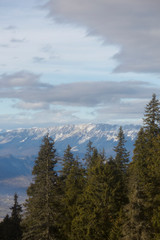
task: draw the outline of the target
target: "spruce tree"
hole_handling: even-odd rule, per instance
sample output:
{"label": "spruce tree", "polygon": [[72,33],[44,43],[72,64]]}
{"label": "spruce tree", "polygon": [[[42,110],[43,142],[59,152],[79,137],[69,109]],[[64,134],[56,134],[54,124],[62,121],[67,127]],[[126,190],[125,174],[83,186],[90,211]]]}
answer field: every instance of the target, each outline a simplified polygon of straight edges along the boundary
{"label": "spruce tree", "polygon": [[71,151],[71,147],[69,144],[64,152],[64,155],[62,160],[62,164],[61,177],[65,180],[68,175],[69,174],[72,167],[75,161],[73,154]]}
{"label": "spruce tree", "polygon": [[93,143],[89,140],[88,144],[87,145],[85,156],[83,160],[85,161],[85,165],[88,169],[92,161],[92,157],[94,148],[92,145]]}
{"label": "spruce tree", "polygon": [[73,164],[67,177],[66,176],[65,185],[63,199],[63,206],[64,208],[63,219],[61,222],[64,233],[65,239],[70,240],[72,235],[72,229],[71,231],[72,225],[72,223],[77,214],[77,207],[78,201],[83,191],[84,186],[85,182],[84,177],[84,170],[81,165],[78,161],[78,159],[76,159]]}
{"label": "spruce tree", "polygon": [[72,221],[76,213],[76,206],[77,200],[82,191],[84,183],[84,170],[79,162],[78,157],[76,160],[74,157],[72,152],[71,151],[71,147],[69,144],[64,152],[64,155],[62,159],[62,168],[60,172],[60,176],[61,196],[61,214],[59,220],[59,226],[61,230],[61,239],[70,239],[71,233],[71,227]]}
{"label": "spruce tree", "polygon": [[13,239],[12,236],[12,229],[13,231],[11,220],[9,215],[7,214],[3,220],[0,224],[0,240],[8,240]]}
{"label": "spruce tree", "polygon": [[58,206],[59,208],[57,196],[58,186],[57,187],[58,180],[57,174],[55,170],[56,160],[54,142],[47,134],[43,139],[41,147],[32,172],[33,176],[33,182],[29,187],[27,192],[28,198],[25,205],[26,209],[25,216],[23,223],[24,229],[23,240],[52,240],[57,239],[58,230],[56,220],[57,222]]}
{"label": "spruce tree", "polygon": [[159,188],[160,176],[159,167],[160,163],[158,153],[159,145],[160,123],[160,113],[159,102],[154,93],[151,100],[147,105],[145,109],[144,119],[143,120],[144,126],[140,129],[135,145],[134,153],[133,157],[133,161],[130,165],[129,178],[129,183],[128,187],[129,191],[129,203],[126,209],[126,214],[127,220],[124,226],[124,240],[132,240],[137,239],[144,240],[159,239],[159,232],[158,228],[160,220],[158,214],[160,202],[160,193]]}
{"label": "spruce tree", "polygon": [[119,128],[118,137],[117,135],[118,142],[116,147],[114,147],[114,150],[116,154],[114,158],[110,158],[106,165],[107,171],[108,172],[107,177],[107,183],[108,187],[107,190],[106,201],[108,206],[108,210],[110,218],[110,228],[109,239],[112,240],[117,240],[121,239],[122,233],[123,207],[128,203],[127,188],[127,172],[129,160],[129,153],[126,148],[125,145],[126,142],[124,134],[122,127]]}
{"label": "spruce tree", "polygon": [[112,161],[110,163],[111,167],[112,179],[113,177],[112,182],[114,179],[114,184],[110,184],[111,189],[114,194],[112,201],[114,202],[114,207],[113,207],[115,212],[114,216],[118,215],[121,208],[122,207],[127,203],[127,171],[129,160],[129,153],[126,148],[125,145],[126,142],[124,134],[122,127],[120,127],[119,130],[118,137],[117,135],[118,142],[116,147],[114,147],[114,150],[116,154]]}
{"label": "spruce tree", "polygon": [[116,154],[115,159],[116,160],[114,160],[117,166],[122,172],[126,172],[129,161],[129,153],[126,148],[125,145],[126,142],[124,134],[122,127],[119,128],[118,137],[117,135],[118,142],[117,146],[113,149]]}
{"label": "spruce tree", "polygon": [[144,117],[143,122],[144,122],[144,126],[145,130],[149,137],[150,134],[152,138],[153,137],[158,134],[160,133],[160,103],[156,96],[156,94],[153,94],[152,97],[151,101],[146,105]]}
{"label": "spruce tree", "polygon": [[71,240],[78,240],[85,239],[89,240],[93,239],[97,240],[102,239],[107,239],[109,226],[108,221],[108,214],[106,204],[106,182],[105,165],[104,161],[96,149],[94,149],[92,156],[91,163],[87,171],[87,181],[82,195],[81,195],[77,204],[77,214],[72,222],[72,231]]}
{"label": "spruce tree", "polygon": [[146,137],[143,128],[141,128],[138,134],[137,141],[136,139],[133,160],[129,167],[129,179],[128,183],[129,201],[128,205],[126,207],[126,220],[123,227],[124,240],[135,240],[133,239],[142,240],[151,240],[152,238],[152,231],[150,223],[150,212],[148,206],[148,200],[145,189],[148,181],[148,169],[146,160],[147,158],[148,153],[148,149],[146,145]]}
{"label": "spruce tree", "polygon": [[148,172],[149,170],[148,176],[148,180],[146,185],[145,186],[146,193],[148,201],[147,201],[149,209],[150,217],[152,226],[152,230],[154,238],[152,239],[157,240],[160,238],[160,213],[159,215],[160,209],[160,134],[153,139],[152,142],[152,148],[149,149],[149,155],[148,159],[147,159],[149,163],[148,166]]}
{"label": "spruce tree", "polygon": [[12,239],[16,240],[20,240],[22,236],[22,229],[20,223],[21,225],[22,215],[22,208],[20,204],[18,202],[18,196],[15,192],[14,199],[14,205],[10,208],[11,210],[11,220],[13,227],[12,235],[13,237]]}
{"label": "spruce tree", "polygon": [[20,204],[18,202],[18,196],[16,193],[14,196],[14,203],[12,207],[10,208],[11,210],[11,216],[10,216],[7,214],[0,225],[0,239],[5,240],[21,240],[22,238],[22,229],[20,223],[21,225],[22,213],[22,208]]}

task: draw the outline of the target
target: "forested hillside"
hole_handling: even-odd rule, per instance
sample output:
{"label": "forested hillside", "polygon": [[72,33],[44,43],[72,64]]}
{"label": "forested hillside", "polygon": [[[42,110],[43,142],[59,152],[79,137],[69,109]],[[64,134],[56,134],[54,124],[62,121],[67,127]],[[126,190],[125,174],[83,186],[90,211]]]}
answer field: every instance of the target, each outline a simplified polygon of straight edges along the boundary
{"label": "forested hillside", "polygon": [[24,204],[25,208],[22,213],[22,207],[18,202],[18,197],[16,193],[14,196],[14,203],[11,207],[11,216],[7,215],[0,224],[0,239],[5,240],[104,240],[160,240],[160,103],[154,93],[151,100],[146,106],[143,121],[143,125],[138,134],[134,146],[133,160],[129,162],[129,154],[123,128],[120,126],[117,138],[118,140],[114,149],[114,156],[106,156],[103,151],[98,151],[96,147],[89,141],[87,147],[85,156],[83,160],[75,157],[71,151],[71,146],[67,145],[61,160],[62,169],[58,172],[55,167],[60,158],[57,158],[54,140],[48,134],[44,137],[32,171],[33,181],[28,188],[27,193],[27,198]]}

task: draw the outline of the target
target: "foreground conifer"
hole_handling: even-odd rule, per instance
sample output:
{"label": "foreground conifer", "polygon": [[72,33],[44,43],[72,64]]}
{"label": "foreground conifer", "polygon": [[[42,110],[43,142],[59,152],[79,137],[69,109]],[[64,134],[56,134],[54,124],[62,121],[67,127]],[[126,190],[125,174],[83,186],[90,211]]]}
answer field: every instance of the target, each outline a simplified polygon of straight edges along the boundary
{"label": "foreground conifer", "polygon": [[56,239],[57,233],[58,231],[56,226],[57,212],[57,187],[58,189],[57,182],[57,175],[55,171],[55,166],[56,162],[55,153],[56,151],[54,147],[54,142],[48,135],[44,137],[37,159],[36,159],[32,174],[33,174],[33,182],[28,189],[27,194],[28,194],[28,198],[25,205],[26,209],[25,216],[23,223],[24,229],[23,240],[51,240]]}
{"label": "foreground conifer", "polygon": [[160,143],[160,110],[159,106],[160,104],[154,93],[151,100],[147,105],[145,109],[144,120],[143,118],[144,126],[140,129],[135,145],[133,160],[129,169],[129,183],[128,187],[129,191],[129,203],[126,209],[126,224],[124,224],[124,240],[132,240],[136,239],[145,240],[159,239],[160,233],[159,229],[160,223],[159,207],[160,205],[160,192],[159,188],[160,180],[160,173],[159,169],[160,163],[159,153]]}

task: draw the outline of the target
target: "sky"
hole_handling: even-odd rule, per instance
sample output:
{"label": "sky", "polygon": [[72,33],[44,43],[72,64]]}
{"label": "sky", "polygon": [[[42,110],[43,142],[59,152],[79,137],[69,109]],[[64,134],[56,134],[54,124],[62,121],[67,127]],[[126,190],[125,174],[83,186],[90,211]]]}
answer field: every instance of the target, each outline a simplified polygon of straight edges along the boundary
{"label": "sky", "polygon": [[26,1],[16,0],[0,0],[0,125],[0,129],[7,129],[38,127],[50,127],[56,125],[89,123],[130,124],[141,124],[146,104],[150,101],[153,93],[160,97],[160,50],[159,46],[160,40],[160,0],[154,0],[48,0],[30,0]]}

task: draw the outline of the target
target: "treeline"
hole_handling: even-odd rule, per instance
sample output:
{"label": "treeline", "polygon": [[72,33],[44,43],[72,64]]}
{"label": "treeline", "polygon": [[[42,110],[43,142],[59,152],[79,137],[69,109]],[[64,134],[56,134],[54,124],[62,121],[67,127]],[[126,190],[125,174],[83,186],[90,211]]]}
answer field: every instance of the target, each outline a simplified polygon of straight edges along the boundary
{"label": "treeline", "polygon": [[14,204],[11,210],[11,216],[6,216],[0,226],[0,239],[7,240],[94,240],[160,240],[160,104],[154,93],[151,100],[146,107],[143,122],[143,126],[139,132],[135,144],[132,161],[129,163],[129,154],[125,146],[126,141],[122,127],[119,129],[117,146],[114,149],[115,153],[115,157],[106,157],[104,152],[100,152],[89,142],[87,146],[86,153],[83,162],[73,156],[70,145],[65,151],[61,164],[61,171],[56,171],[57,158],[53,140],[48,135],[44,137],[41,147],[32,172],[33,176],[33,181],[28,188],[27,193],[28,197],[24,205],[25,209],[22,215],[22,208],[18,203],[16,193],[14,197]]}

